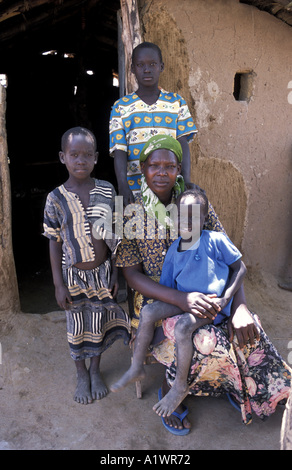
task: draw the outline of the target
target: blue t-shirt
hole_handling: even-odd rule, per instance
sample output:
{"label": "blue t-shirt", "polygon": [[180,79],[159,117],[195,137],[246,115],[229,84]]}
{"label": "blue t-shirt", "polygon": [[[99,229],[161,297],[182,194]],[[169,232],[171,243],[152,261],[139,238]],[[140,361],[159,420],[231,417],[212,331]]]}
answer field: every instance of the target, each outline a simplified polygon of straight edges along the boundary
{"label": "blue t-shirt", "polygon": [[[200,239],[190,248],[185,251],[178,251],[181,237],[174,241],[167,252],[163,266],[160,281],[161,284],[186,292],[200,292],[206,294],[211,294],[215,293],[220,297],[228,280],[229,274],[229,266],[242,257],[241,253],[224,233],[206,230],[203,230]],[[230,316],[231,306],[233,298],[219,314],[218,313],[214,321],[215,325],[221,323],[224,318]]]}

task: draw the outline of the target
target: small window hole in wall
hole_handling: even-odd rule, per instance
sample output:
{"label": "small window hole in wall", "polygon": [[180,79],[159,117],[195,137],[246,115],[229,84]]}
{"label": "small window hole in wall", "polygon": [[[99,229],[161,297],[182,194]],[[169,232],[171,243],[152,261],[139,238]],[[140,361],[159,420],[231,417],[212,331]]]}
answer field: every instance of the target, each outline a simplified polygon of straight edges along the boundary
{"label": "small window hole in wall", "polygon": [[245,71],[243,72],[238,72],[235,74],[234,81],[234,89],[233,94],[236,101],[244,101],[249,102],[253,94],[254,82],[255,73],[252,71]]}

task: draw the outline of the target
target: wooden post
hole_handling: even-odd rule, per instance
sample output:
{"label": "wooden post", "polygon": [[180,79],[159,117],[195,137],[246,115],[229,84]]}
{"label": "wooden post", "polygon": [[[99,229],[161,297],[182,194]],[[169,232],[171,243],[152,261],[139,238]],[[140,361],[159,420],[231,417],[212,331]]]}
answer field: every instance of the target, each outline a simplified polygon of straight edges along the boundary
{"label": "wooden post", "polygon": [[120,0],[121,7],[122,21],[122,40],[124,45],[125,63],[125,93],[127,94],[132,92],[136,90],[137,86],[136,80],[134,76],[131,71],[131,64],[132,52],[135,47],[142,42],[141,36],[139,16],[138,9],[137,0]]}
{"label": "wooden post", "polygon": [[119,86],[119,94],[120,98],[124,96],[126,94],[125,79],[125,52],[123,43],[122,38],[123,23],[122,22],[121,10],[120,9],[117,13],[118,35],[118,64]]}
{"label": "wooden post", "polygon": [[12,314],[20,311],[20,305],[17,280],[14,259],[12,244],[11,200],[10,177],[8,163],[8,157],[6,131],[5,115],[6,105],[6,89],[0,84],[0,331],[2,332],[8,324]]}

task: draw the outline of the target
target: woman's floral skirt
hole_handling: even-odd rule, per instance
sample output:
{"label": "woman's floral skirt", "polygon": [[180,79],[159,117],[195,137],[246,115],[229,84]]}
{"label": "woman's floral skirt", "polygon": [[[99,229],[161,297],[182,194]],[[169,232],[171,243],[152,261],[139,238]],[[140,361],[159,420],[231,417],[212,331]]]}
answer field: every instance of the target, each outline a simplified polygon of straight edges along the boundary
{"label": "woman's floral skirt", "polygon": [[[260,339],[255,341],[254,346],[246,345],[243,350],[239,349],[236,336],[231,344],[229,340],[227,325],[227,321],[215,326],[211,324],[200,328],[193,335],[194,350],[188,377],[190,393],[195,396],[210,396],[217,397],[229,393],[241,408],[242,419],[243,423],[248,424],[252,421],[252,412],[264,420],[273,413],[280,402],[284,404],[288,398],[291,386],[291,371],[265,333],[256,314],[252,314],[260,335]],[[166,378],[171,387],[176,375],[176,351],[174,333],[174,327],[180,315],[163,320],[163,328],[166,339],[152,349],[152,353],[157,360],[166,366]],[[150,301],[144,298],[139,304],[140,308]]]}

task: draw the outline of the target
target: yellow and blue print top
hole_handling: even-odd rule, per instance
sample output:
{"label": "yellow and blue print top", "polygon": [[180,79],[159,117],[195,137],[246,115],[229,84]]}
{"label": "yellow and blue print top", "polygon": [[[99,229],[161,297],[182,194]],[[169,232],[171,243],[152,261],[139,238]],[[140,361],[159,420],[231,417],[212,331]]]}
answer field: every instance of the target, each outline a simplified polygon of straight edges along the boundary
{"label": "yellow and blue print top", "polygon": [[185,101],[181,96],[176,93],[172,93],[161,89],[158,99],[154,104],[149,105],[142,100],[135,92],[125,96],[116,101],[112,107],[110,119],[110,153],[112,156],[115,150],[121,150],[126,152],[128,156],[127,178],[130,187],[134,193],[140,191],[141,179],[141,172],[139,162],[139,155],[144,145],[150,137],[159,134],[171,135],[175,140],[185,135],[190,143],[197,131],[195,124]]}

